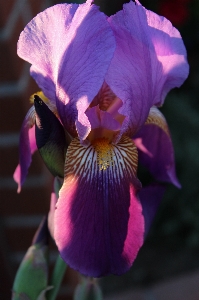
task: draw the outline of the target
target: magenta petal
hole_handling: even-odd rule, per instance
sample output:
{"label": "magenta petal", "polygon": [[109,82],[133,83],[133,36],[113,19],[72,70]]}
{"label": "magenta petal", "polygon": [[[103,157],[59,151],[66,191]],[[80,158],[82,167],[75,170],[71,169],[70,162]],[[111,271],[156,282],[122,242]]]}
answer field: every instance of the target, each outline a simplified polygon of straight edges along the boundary
{"label": "magenta petal", "polygon": [[36,150],[37,149],[35,137],[35,130],[34,126],[35,120],[35,111],[33,106],[32,106],[26,115],[26,116],[23,122],[20,134],[19,159],[19,164],[16,169],[13,176],[15,181],[18,183],[18,188],[17,192],[19,193],[21,191],[21,187],[24,182],[28,172],[28,169],[31,163],[32,159],[32,155]]}
{"label": "magenta petal", "polygon": [[81,139],[85,139],[90,130],[90,124],[85,114],[85,111],[103,84],[105,75],[109,66],[115,47],[115,41],[111,30],[105,15],[99,11],[98,7],[90,4],[93,1],[88,1],[82,5],[70,4],[60,4],[47,9],[43,12],[39,14],[29,23],[21,34],[18,45],[18,55],[32,64],[31,73],[45,94],[51,101],[55,101],[58,109],[59,115],[65,128],[73,135],[77,127],[78,133]]}
{"label": "magenta petal", "polygon": [[57,202],[57,198],[55,193],[53,192],[52,194],[51,192],[50,208],[48,215],[48,225],[49,231],[53,239],[54,237],[54,221],[55,207]]}
{"label": "magenta petal", "polygon": [[149,230],[154,218],[160,204],[162,200],[166,188],[164,185],[158,184],[154,184],[142,188],[140,192],[139,191],[139,196],[142,206],[145,223],[145,236],[146,236]]}
{"label": "magenta petal", "polygon": [[160,127],[154,124],[146,124],[134,137],[134,141],[138,149],[139,157],[139,162],[148,169],[155,178],[157,180],[171,183],[180,188],[180,184],[176,176],[175,167],[174,151],[171,139],[169,133],[164,130]]}
{"label": "magenta petal", "polygon": [[59,250],[62,257],[71,267],[88,276],[97,277],[109,274],[122,274],[130,268],[143,242],[144,228],[144,223],[141,205],[136,195],[140,185],[133,172],[135,160],[137,159],[136,148],[129,142],[122,144],[124,141],[114,147],[113,164],[109,166],[106,170],[100,170],[97,160],[97,156],[92,146],[82,147],[78,140],[73,140],[68,149],[66,161],[66,177],[60,193],[55,214],[55,220],[54,237]]}
{"label": "magenta petal", "polygon": [[179,32],[173,27],[169,21],[147,10],[136,0],[135,4],[132,0],[130,3],[124,5],[123,10],[112,16],[108,20],[115,36],[116,42],[116,50],[109,69],[105,79],[107,83],[115,94],[123,101],[123,107],[118,111],[126,117],[122,127],[121,134],[126,131],[132,135],[143,125],[148,114],[150,107],[155,104],[162,104],[165,96],[171,88],[180,86],[188,76],[188,66],[186,58],[186,51]]}

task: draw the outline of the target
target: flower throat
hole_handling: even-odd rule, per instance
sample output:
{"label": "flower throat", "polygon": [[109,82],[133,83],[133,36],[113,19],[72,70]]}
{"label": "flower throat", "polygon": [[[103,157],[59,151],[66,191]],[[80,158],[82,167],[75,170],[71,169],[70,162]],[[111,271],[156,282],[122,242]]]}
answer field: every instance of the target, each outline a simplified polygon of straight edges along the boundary
{"label": "flower throat", "polygon": [[104,138],[100,138],[96,139],[92,142],[92,144],[94,148],[97,153],[97,164],[98,164],[100,168],[100,172],[101,170],[105,170],[111,165],[113,165],[113,146],[110,142],[108,138],[102,137]]}

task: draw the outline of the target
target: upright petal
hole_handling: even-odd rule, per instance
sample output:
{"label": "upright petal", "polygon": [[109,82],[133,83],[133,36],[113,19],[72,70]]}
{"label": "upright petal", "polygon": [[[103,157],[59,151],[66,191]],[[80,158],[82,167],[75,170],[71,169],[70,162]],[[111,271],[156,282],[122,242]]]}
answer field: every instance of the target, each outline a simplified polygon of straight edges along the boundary
{"label": "upright petal", "polygon": [[[189,71],[189,66],[187,60],[187,55],[185,47],[181,36],[178,30],[174,27],[172,25],[170,21],[163,17],[158,15],[151,11],[145,9],[147,18],[148,26],[148,35],[152,42],[157,58],[161,65],[161,68],[154,68],[152,75],[154,92],[153,95],[153,104],[158,106],[162,105],[167,94],[172,88],[176,87],[180,87],[186,79],[188,75]],[[154,60],[152,56],[152,63],[154,66]]]}
{"label": "upright petal", "polygon": [[32,159],[32,155],[36,150],[37,149],[35,137],[35,130],[34,126],[35,122],[35,113],[34,106],[32,106],[29,110],[23,122],[20,134],[20,139],[19,144],[20,142],[19,151],[19,164],[16,169],[13,176],[15,181],[18,183],[18,188],[17,192],[19,193],[21,190],[21,186],[24,182],[28,172],[28,169],[31,163]]}
{"label": "upright petal", "polygon": [[70,26],[71,21],[78,7],[78,4],[70,5],[64,4],[66,5],[59,5],[51,7],[40,13],[36,17],[31,20],[21,33],[19,38],[17,52],[20,57],[27,61],[32,65],[31,70],[31,74],[46,96],[48,98],[55,102],[56,100],[56,94],[55,87],[59,65],[63,54],[65,44],[67,27]]}
{"label": "upright petal", "polygon": [[115,41],[112,32],[104,14],[100,12],[97,6],[91,4],[92,1],[88,0],[85,4],[79,5],[60,4],[50,8],[39,14],[29,23],[21,34],[18,45],[18,54],[23,58],[32,64],[31,73],[48,98],[57,102],[58,111],[62,122],[68,131],[73,135],[76,129],[75,124],[81,139],[85,139],[90,130],[90,124],[87,117],[84,112],[98,92],[103,83],[105,75],[109,66],[115,47]]}
{"label": "upright petal", "polygon": [[152,88],[150,84],[150,78],[152,71],[149,48],[151,47],[150,42],[148,39],[146,31],[146,14],[141,10],[139,10],[137,5],[132,1],[128,4],[124,5],[123,10],[108,19],[116,40],[116,49],[112,61],[105,79],[107,83],[115,94],[123,101],[123,105],[119,111],[122,114],[126,116],[126,117],[121,130],[121,134],[125,131],[131,130],[131,135],[145,122],[152,104]]}
{"label": "upright petal", "polygon": [[113,118],[111,114],[105,111],[100,110],[99,107],[100,106],[95,106],[86,111],[86,114],[89,120],[92,129],[99,128],[105,128],[113,131],[117,131],[119,130],[121,126],[119,122]]}
{"label": "upright petal", "polygon": [[[82,146],[78,139],[74,139],[68,148],[66,160],[65,179],[59,197],[55,214],[55,218],[54,237],[62,257],[71,267],[88,276],[97,277],[109,274],[122,274],[130,268],[143,242],[144,228],[144,223],[141,205],[136,195],[140,187],[140,182],[136,179],[137,159],[137,151],[135,146],[128,137],[123,137],[121,141],[115,146],[108,144],[104,145],[100,144],[96,145]],[[105,157],[103,161],[103,153],[111,163],[106,164]]]}
{"label": "upright petal", "polygon": [[150,107],[154,104],[162,104],[165,96],[171,88],[181,85],[188,75],[188,65],[186,59],[186,51],[179,32],[173,27],[169,21],[147,10],[136,0],[135,4],[132,0],[130,3],[124,5],[123,10],[108,19],[116,39],[116,50],[109,69],[105,79],[107,83],[115,94],[123,101],[123,105],[119,112],[127,117],[126,118],[122,127],[121,134],[125,131],[132,135],[143,125],[148,115]]}
{"label": "upright petal", "polygon": [[139,155],[139,160],[141,164],[148,168],[152,175],[158,180],[171,183],[180,188],[180,184],[176,176],[175,167],[174,151],[170,135],[168,126],[164,117],[160,111],[156,107],[151,108],[149,116],[145,124],[141,130],[134,136],[134,141],[138,149]]}

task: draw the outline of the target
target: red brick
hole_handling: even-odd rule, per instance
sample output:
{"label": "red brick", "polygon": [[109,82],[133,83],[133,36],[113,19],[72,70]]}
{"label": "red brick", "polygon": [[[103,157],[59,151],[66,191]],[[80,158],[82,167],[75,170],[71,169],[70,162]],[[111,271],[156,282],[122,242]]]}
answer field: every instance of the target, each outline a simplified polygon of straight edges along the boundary
{"label": "red brick", "polygon": [[0,72],[0,78],[1,84],[10,80],[14,80],[13,79],[15,75],[15,71],[10,58],[11,52],[9,48],[9,42],[5,42],[5,43],[0,44],[0,63],[1,67]]}
{"label": "red brick", "polygon": [[15,1],[13,0],[6,0],[8,1],[3,1],[3,6],[1,2],[1,5],[0,24],[1,28],[5,26],[7,22],[11,12],[13,9]]}
{"label": "red brick", "polygon": [[1,215],[3,215],[7,216],[25,214],[25,215],[32,214],[45,214],[48,212],[50,204],[50,184],[49,182],[49,187],[45,186],[44,187],[30,188],[22,188],[21,194],[17,194],[17,184],[16,186],[16,190],[1,189],[0,192],[0,207]]}
{"label": "red brick", "polygon": [[26,251],[31,244],[32,242],[32,240],[37,229],[38,228],[27,228],[24,226],[25,227],[15,228],[7,228],[5,229],[6,239],[8,246],[11,250],[12,252],[17,251]]}
{"label": "red brick", "polygon": [[8,98],[0,99],[0,133],[8,133],[17,132],[21,129],[21,125],[25,116],[25,109],[23,109],[22,101],[21,101],[20,97],[15,97],[11,98],[9,96]]}

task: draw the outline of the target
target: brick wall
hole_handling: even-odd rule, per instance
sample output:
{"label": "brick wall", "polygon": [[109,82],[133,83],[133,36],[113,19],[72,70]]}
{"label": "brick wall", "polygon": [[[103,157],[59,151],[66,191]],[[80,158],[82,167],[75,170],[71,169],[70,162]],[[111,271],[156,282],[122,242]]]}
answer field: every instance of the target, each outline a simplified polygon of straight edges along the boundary
{"label": "brick wall", "polygon": [[[33,157],[33,163],[30,169],[29,174],[20,194],[17,194],[17,186],[12,177],[13,173],[18,162],[18,145],[20,128],[24,117],[30,105],[28,99],[33,92],[38,91],[38,88],[29,75],[29,65],[20,59],[16,53],[16,45],[20,33],[29,20],[46,7],[52,5],[54,1],[40,0],[0,0],[0,299],[5,300],[10,299],[12,285],[15,273],[20,262],[25,252],[30,244],[34,233],[43,215],[48,211],[51,188],[52,177],[43,164],[38,152]],[[65,299],[71,299],[71,291],[66,286],[61,290]],[[74,285],[76,280],[73,274],[72,279],[66,279]]]}

